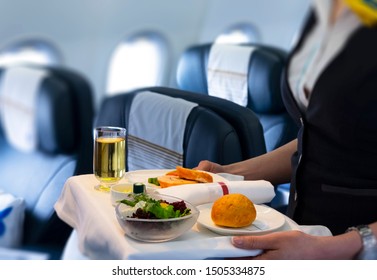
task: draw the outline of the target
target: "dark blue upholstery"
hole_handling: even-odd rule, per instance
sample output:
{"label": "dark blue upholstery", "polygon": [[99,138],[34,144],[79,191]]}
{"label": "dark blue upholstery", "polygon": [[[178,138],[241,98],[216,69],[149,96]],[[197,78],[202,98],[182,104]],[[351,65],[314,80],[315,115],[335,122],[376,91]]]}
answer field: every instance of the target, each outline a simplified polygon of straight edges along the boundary
{"label": "dark blue upholstery", "polygon": [[[42,79],[37,89],[35,104],[37,145],[36,149],[30,152],[26,152],[18,149],[9,143],[3,123],[0,116],[0,189],[17,196],[25,199],[26,205],[23,245],[22,249],[26,248],[51,253],[50,258],[58,258],[70,233],[71,229],[57,217],[53,207],[60,194],[65,182],[70,176],[88,173],[92,173],[92,125],[94,113],[91,87],[85,78],[72,70],[29,65],[12,67],[23,67],[33,71],[45,70],[47,75]],[[10,70],[12,66],[0,68],[0,84],[6,72]],[[23,77],[20,77],[19,83],[23,83]]]}
{"label": "dark blue upholstery", "polygon": [[[297,134],[297,128],[287,113],[282,100],[280,86],[281,75],[285,64],[286,54],[284,51],[277,48],[266,46],[251,44],[244,44],[245,47],[252,46],[256,48],[251,57],[249,62],[248,73],[248,102],[247,107],[251,109],[260,119],[264,131],[267,151],[271,151],[295,138]],[[179,88],[203,94],[208,94],[207,72],[208,60],[212,44],[204,44],[191,47],[184,52],[180,59],[177,70],[177,83]]]}
{"label": "dark blue upholstery", "polygon": [[[191,168],[196,166],[202,159],[208,159],[221,164],[227,164],[239,161],[244,159],[244,152],[243,145],[240,141],[241,139],[235,128],[217,111],[214,105],[205,106],[205,100],[210,104],[209,100],[213,97],[204,96],[203,103],[199,102],[196,94],[169,88],[156,87],[140,89],[132,92],[106,98],[103,102],[95,123],[96,126],[105,125],[128,127],[133,118],[129,114],[133,98],[138,94],[147,91],[171,97],[172,101],[178,98],[199,104],[191,112],[187,120],[185,127],[177,127],[177,129],[183,129],[185,133],[183,145],[184,151],[184,161],[183,165]],[[260,144],[255,143],[258,147],[254,150],[254,154],[260,154],[264,152],[265,148],[263,140],[262,129],[256,117],[255,118],[257,126],[255,129],[255,139],[259,138]],[[241,108],[241,113],[245,109],[235,104],[231,104],[229,108]],[[175,168],[175,166],[155,166],[155,168]],[[235,114],[236,111],[228,110],[227,115]],[[223,104],[230,104],[224,100],[219,100]],[[225,105],[223,109],[227,109]],[[162,135],[165,132],[161,131]]]}

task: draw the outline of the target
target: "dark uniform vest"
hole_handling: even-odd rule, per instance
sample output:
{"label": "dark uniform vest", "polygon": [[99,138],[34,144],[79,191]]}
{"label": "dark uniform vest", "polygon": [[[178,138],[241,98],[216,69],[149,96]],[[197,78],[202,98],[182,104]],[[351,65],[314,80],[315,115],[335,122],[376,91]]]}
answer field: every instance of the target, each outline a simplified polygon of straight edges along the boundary
{"label": "dark uniform vest", "polygon": [[[287,74],[283,80],[283,98],[286,106],[291,115],[301,127],[298,138],[298,151],[292,158],[293,173],[291,187],[290,203],[288,214],[298,223],[304,225],[325,225],[335,234],[343,233],[348,227],[377,221],[377,28],[360,27],[351,36],[345,46],[319,77],[312,91],[308,107],[306,112],[301,113],[293,97],[287,81]],[[316,21],[312,13],[306,25],[296,50],[300,48],[303,40]]]}

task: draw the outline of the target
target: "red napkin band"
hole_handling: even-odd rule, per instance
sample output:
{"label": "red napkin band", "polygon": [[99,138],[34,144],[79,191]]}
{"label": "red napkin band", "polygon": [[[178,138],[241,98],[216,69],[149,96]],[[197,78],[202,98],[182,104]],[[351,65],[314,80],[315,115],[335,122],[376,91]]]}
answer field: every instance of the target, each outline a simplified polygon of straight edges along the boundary
{"label": "red napkin band", "polygon": [[218,183],[221,187],[223,191],[223,195],[225,195],[229,194],[229,190],[227,185],[223,182],[218,182]]}

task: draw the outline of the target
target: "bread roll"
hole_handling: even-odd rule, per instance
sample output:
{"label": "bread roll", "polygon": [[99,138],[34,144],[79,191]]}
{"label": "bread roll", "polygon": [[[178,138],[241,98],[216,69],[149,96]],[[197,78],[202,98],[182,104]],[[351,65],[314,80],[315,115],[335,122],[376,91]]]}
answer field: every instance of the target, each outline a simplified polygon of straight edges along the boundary
{"label": "bread roll", "polygon": [[213,205],[211,211],[211,216],[212,220],[216,225],[221,226],[235,228],[244,227],[250,225],[256,218],[256,209],[253,203],[249,198],[242,194],[236,193],[225,195],[216,200]]}

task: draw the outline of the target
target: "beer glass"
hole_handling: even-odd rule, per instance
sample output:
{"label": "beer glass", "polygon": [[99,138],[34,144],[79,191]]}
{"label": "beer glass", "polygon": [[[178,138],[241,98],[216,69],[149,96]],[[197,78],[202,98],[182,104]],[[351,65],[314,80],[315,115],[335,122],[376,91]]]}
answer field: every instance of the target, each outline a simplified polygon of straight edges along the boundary
{"label": "beer glass", "polygon": [[117,183],[124,176],[126,169],[126,128],[103,126],[94,128],[94,141],[93,164],[93,169],[95,177],[99,180],[99,184],[95,186],[95,189],[106,192],[110,191],[111,186]]}

